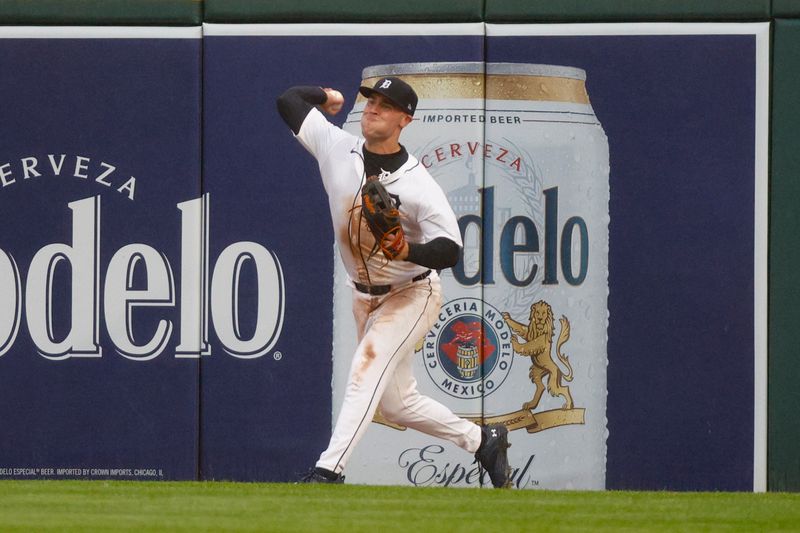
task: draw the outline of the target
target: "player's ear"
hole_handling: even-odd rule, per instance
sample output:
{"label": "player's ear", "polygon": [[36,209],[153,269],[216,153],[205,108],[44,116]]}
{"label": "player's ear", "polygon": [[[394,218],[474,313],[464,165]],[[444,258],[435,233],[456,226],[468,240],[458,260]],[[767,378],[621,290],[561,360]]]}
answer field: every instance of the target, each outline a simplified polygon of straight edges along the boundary
{"label": "player's ear", "polygon": [[405,128],[408,125],[413,121],[413,117],[411,115],[405,114],[404,114],[400,124],[401,124],[401,128]]}

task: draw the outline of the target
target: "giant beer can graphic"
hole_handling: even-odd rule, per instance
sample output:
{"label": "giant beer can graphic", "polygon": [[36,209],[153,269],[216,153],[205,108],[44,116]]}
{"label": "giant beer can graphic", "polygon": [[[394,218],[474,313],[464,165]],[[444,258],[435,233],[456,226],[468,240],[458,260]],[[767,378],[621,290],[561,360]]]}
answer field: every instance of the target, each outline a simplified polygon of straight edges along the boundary
{"label": "giant beer can graphic", "polygon": [[[417,347],[413,362],[419,390],[476,423],[503,423],[508,427],[515,488],[576,489],[605,489],[609,182],[609,143],[589,101],[584,70],[566,66],[478,62],[474,63],[420,63],[372,66],[363,69],[363,84],[371,87],[381,76],[399,76],[414,87],[420,99],[413,123],[402,133],[400,141],[425,166],[445,192],[458,219],[464,242],[463,255],[458,265],[441,273],[444,297],[438,321]],[[469,486],[492,485],[468,453],[451,444],[411,430],[386,424],[378,414],[347,468],[348,481],[364,483]],[[356,344],[345,272],[337,259],[334,308],[334,421]],[[358,96],[344,129],[359,135],[364,99]]]}

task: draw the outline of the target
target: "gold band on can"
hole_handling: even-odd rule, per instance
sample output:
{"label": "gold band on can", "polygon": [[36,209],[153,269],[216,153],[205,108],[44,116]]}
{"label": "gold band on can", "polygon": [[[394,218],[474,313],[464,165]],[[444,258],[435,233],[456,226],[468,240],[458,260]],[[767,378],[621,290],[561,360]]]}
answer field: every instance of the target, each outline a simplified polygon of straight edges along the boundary
{"label": "gold band on can", "polygon": [[[589,99],[585,84],[585,72],[581,69],[548,65],[523,65],[511,63],[477,63],[416,63],[370,67],[364,69],[362,85],[371,86],[384,76],[395,76],[404,80],[414,88],[420,100],[454,98],[465,99],[533,100],[589,104]],[[356,101],[364,101],[364,96],[359,94]]]}

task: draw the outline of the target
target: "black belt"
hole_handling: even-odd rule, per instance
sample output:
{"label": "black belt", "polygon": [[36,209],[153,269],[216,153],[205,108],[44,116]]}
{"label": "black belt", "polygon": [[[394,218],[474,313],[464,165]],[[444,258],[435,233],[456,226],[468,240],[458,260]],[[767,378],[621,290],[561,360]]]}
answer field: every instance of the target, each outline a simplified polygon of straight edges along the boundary
{"label": "black belt", "polygon": [[[355,288],[360,292],[372,295],[381,295],[389,293],[392,289],[392,285],[366,285],[353,281]],[[428,277],[432,272],[430,269],[412,278],[411,282],[419,281]]]}

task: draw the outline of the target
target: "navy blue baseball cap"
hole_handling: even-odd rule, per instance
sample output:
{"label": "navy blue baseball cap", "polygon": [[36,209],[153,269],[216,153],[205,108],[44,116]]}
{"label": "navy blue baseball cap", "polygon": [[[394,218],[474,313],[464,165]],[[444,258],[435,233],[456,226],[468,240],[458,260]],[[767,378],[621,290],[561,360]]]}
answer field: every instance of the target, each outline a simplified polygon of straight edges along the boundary
{"label": "navy blue baseball cap", "polygon": [[418,96],[412,87],[407,83],[401,79],[396,77],[383,77],[376,82],[372,87],[361,86],[359,92],[367,98],[376,93],[385,97],[406,113],[413,116],[417,106],[418,100]]}

